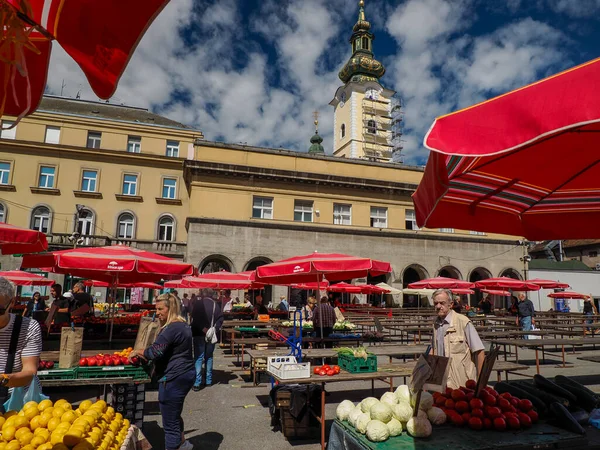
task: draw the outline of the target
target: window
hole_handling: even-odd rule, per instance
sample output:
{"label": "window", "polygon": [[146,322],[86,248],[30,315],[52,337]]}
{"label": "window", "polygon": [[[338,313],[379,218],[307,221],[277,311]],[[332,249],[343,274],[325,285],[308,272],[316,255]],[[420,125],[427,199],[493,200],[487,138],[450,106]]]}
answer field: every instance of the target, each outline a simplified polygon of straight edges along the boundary
{"label": "window", "polygon": [[485,232],[475,231],[470,231],[470,234],[473,235],[483,235],[487,234]]}
{"label": "window", "polygon": [[177,180],[173,178],[163,178],[162,198],[169,199],[175,199],[176,197],[176,188]]}
{"label": "window", "polygon": [[0,223],[4,223],[6,220],[6,208],[3,203],[0,203]]}
{"label": "window", "polygon": [[119,216],[118,223],[117,237],[123,239],[133,239],[134,235],[134,227],[135,223],[133,215],[129,213],[124,213]]}
{"label": "window", "polygon": [[417,226],[415,212],[414,210],[405,210],[405,228],[408,230],[419,230],[419,227]]}
{"label": "window", "polygon": [[85,192],[96,192],[98,172],[91,170],[84,170],[82,175],[81,190]]}
{"label": "window", "polygon": [[333,219],[335,225],[351,225],[351,205],[347,204],[334,204]]}
{"label": "window", "polygon": [[253,202],[252,217],[262,219],[273,219],[273,198],[261,197],[253,196]]}
{"label": "window", "polygon": [[60,136],[60,127],[58,127],[46,126],[45,139],[45,143],[54,144],[59,144]]}
{"label": "window", "polygon": [[32,213],[31,220],[31,229],[45,233],[48,233],[49,229],[50,212],[48,208],[44,206],[39,206],[34,209]]}
{"label": "window", "polygon": [[369,39],[367,37],[363,37],[362,40],[362,48],[366,50],[369,50]]}
{"label": "window", "polygon": [[172,141],[168,140],[167,142],[166,149],[166,156],[169,157],[179,157],[179,141]]}
{"label": "window", "polygon": [[454,233],[454,229],[452,228],[440,228],[439,231],[443,233]]}
{"label": "window", "polygon": [[377,130],[377,126],[375,120],[369,120],[367,123],[367,132],[371,134],[375,134]]}
{"label": "window", "polygon": [[90,131],[89,133],[88,131],[87,144],[87,148],[100,148],[101,144],[101,138],[102,134],[99,132],[94,132]]}
{"label": "window", "polygon": [[125,174],[123,178],[123,185],[122,194],[124,195],[137,196],[137,183],[138,177],[134,174]]}
{"label": "window", "polygon": [[357,49],[358,39],[354,41],[353,41],[352,46],[352,50],[354,53]]}
{"label": "window", "polygon": [[14,121],[8,121],[4,120],[0,122],[2,128],[0,132],[0,138],[3,139],[12,139],[12,140],[16,139],[16,127],[14,127],[10,129],[9,128],[14,125]]}
{"label": "window", "polygon": [[10,170],[11,166],[10,163],[4,162],[0,162],[0,185],[5,185],[9,184],[10,176]]}
{"label": "window", "polygon": [[172,217],[167,216],[163,216],[159,221],[159,232],[158,241],[174,241],[174,221]]}
{"label": "window", "polygon": [[[88,209],[84,209],[78,212],[78,217],[77,230],[81,236],[89,236],[93,235],[94,213]],[[86,242],[87,245],[90,242]]]}
{"label": "window", "polygon": [[[597,257],[598,256],[598,252],[596,251],[590,251],[588,255],[588,257],[593,258]],[[2,221],[1,219],[0,221]]]}
{"label": "window", "polygon": [[370,214],[370,223],[371,227],[378,228],[387,228],[387,208],[383,207],[371,207]]}
{"label": "window", "polygon": [[140,153],[141,151],[141,137],[131,136],[128,137],[127,152],[132,153]]}
{"label": "window", "polygon": [[311,201],[295,200],[294,207],[294,221],[307,222],[312,222],[313,208],[313,202]]}
{"label": "window", "polygon": [[45,188],[50,189],[54,188],[55,180],[55,174],[56,168],[51,166],[41,166],[39,175],[38,186],[40,188]]}
{"label": "window", "polygon": [[341,125],[340,134],[340,139],[344,139],[346,134],[346,129],[345,124],[343,124]]}

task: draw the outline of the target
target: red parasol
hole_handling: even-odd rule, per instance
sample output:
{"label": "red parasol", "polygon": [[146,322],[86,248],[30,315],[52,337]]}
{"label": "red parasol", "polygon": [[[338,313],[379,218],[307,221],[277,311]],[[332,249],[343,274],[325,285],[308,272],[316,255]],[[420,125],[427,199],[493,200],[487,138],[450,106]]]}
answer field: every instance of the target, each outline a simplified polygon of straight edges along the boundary
{"label": "red parasol", "polygon": [[478,281],[475,284],[475,288],[492,289],[509,289],[515,291],[537,291],[541,288],[538,285],[524,281],[519,280],[507,277],[500,277],[496,278],[490,278]]}
{"label": "red parasol", "polygon": [[431,228],[448,227],[523,236],[531,240],[597,238],[600,232],[597,225],[600,221],[600,169],[596,151],[600,143],[600,58],[483,103],[436,119],[424,140],[425,146],[432,150],[421,183],[413,196],[418,226]]}
{"label": "red parasol", "polygon": [[46,235],[41,232],[17,227],[0,222],[0,253],[5,254],[30,253],[39,252],[46,250],[48,246]]}
{"label": "red parasol", "polygon": [[570,287],[568,283],[563,283],[559,281],[539,279],[530,279],[526,281],[537,285],[542,289],[563,289],[568,288]]}
{"label": "red parasol", "polygon": [[261,266],[256,269],[256,280],[266,284],[288,284],[320,281],[326,276],[329,281],[339,281],[362,277],[383,275],[392,271],[391,265],[387,262],[378,261],[373,259],[340,254],[315,253],[308,255],[298,256]]}
{"label": "red parasol", "polygon": [[579,293],[571,291],[563,291],[559,292],[556,292],[548,294],[548,297],[554,298],[569,299],[585,299],[590,298],[590,295],[586,294]]}
{"label": "red parasol", "polygon": [[331,292],[350,293],[362,293],[362,291],[361,286],[351,284],[343,282],[341,282],[328,286],[327,290]]}
{"label": "red parasol", "polygon": [[[156,283],[150,282],[141,282],[137,283],[121,283],[117,286],[120,288],[135,288],[158,289],[163,289],[163,286]],[[83,282],[85,286],[90,287],[104,288],[111,287],[109,283],[100,281],[92,280],[86,280]]]}
{"label": "red parasol", "polygon": [[481,289],[481,292],[490,294],[491,295],[497,295],[501,296],[510,297],[511,295],[512,294],[508,291],[504,290],[484,289]]}
{"label": "red parasol", "polygon": [[475,293],[476,292],[471,289],[460,288],[456,288],[454,289],[450,289],[453,294],[466,295]]}
{"label": "red parasol", "polygon": [[82,69],[93,90],[100,98],[107,99],[112,96],[133,52],[147,29],[169,0],[139,0],[125,2],[121,0],[3,0],[0,5],[5,19],[4,34],[9,37],[6,57],[0,80],[0,88],[4,90],[2,98],[6,99],[4,114],[22,116],[33,112],[37,107],[45,88],[52,41],[54,38]]}
{"label": "red parasol", "polygon": [[408,289],[469,289],[474,287],[474,283],[466,281],[444,277],[434,277],[436,278],[431,278],[412,283],[408,285]]}
{"label": "red parasol", "polygon": [[358,285],[361,289],[361,293],[366,294],[386,294],[390,292],[390,290],[378,286],[365,284],[367,285]]}
{"label": "red parasol", "polygon": [[303,290],[325,290],[328,288],[329,284],[330,283],[326,280],[324,278],[321,282],[317,283],[318,282],[306,283],[292,284],[291,283],[290,288],[294,289]]}
{"label": "red parasol", "polygon": [[195,288],[232,289],[259,289],[265,286],[263,284],[255,282],[255,271],[249,271],[237,273],[232,273],[224,271],[218,272],[206,273],[193,277],[188,277],[172,282],[166,282],[164,287]]}
{"label": "red parasol", "polygon": [[32,273],[18,270],[14,270],[12,271],[4,271],[0,272],[0,278],[5,278],[12,282],[13,284],[23,286],[23,285],[40,286],[51,286],[56,282],[40,275]]}

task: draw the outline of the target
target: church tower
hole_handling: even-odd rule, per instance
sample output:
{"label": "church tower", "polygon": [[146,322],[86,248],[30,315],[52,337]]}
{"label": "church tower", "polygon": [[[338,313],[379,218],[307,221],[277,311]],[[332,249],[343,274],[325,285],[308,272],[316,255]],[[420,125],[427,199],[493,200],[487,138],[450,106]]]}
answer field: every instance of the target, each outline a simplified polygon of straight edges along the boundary
{"label": "church tower", "polygon": [[334,98],[330,103],[334,108],[334,156],[363,159],[384,162],[401,161],[401,126],[402,122],[400,102],[394,91],[384,88],[378,80],[385,74],[385,67],[375,59],[373,52],[373,43],[375,36],[370,32],[371,24],[365,19],[364,0],[360,0],[358,20],[354,26],[350,41],[353,54],[338,74],[344,85],[338,88]]}

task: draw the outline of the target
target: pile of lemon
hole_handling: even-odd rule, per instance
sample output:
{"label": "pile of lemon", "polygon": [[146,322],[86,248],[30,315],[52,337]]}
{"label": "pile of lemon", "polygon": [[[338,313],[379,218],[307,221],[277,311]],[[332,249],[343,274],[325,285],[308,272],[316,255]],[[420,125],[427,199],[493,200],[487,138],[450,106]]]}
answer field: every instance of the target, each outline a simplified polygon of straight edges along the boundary
{"label": "pile of lemon", "polygon": [[35,402],[28,402],[19,413],[12,411],[0,416],[0,450],[119,450],[126,438],[130,427],[130,422],[100,399],[94,403],[88,400],[81,402],[77,409],[73,409],[71,404],[62,398],[53,404],[50,400],[44,400],[39,403]]}
{"label": "pile of lemon", "polygon": [[132,347],[128,347],[119,352],[114,352],[114,355],[126,357],[129,357],[130,353],[134,350],[133,349]]}

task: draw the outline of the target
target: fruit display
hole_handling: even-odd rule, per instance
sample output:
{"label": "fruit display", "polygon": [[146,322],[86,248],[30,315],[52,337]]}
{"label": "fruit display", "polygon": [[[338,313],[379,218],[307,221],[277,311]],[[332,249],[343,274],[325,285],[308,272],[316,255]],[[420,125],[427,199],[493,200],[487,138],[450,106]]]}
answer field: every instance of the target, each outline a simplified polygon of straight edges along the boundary
{"label": "fruit display", "polygon": [[132,365],[136,366],[140,364],[140,359],[137,357],[132,358],[130,362],[129,355],[133,349],[130,347],[119,352],[114,352],[112,355],[108,354],[102,354],[100,353],[94,356],[88,357],[82,357],[79,361],[79,366],[82,367],[107,366],[111,366]]}
{"label": "fruit display", "polygon": [[314,367],[313,372],[314,374],[322,376],[333,376],[339,374],[341,370],[339,366],[335,365],[331,366],[326,364],[322,366],[318,366]]}
{"label": "fruit display", "polygon": [[93,403],[89,400],[82,401],[76,409],[65,400],[61,399],[53,403],[49,400],[26,403],[20,412],[10,411],[0,417],[1,430],[0,439],[0,449],[11,450],[119,450],[132,430],[130,422],[101,399]]}
{"label": "fruit display", "polygon": [[55,362],[53,361],[48,361],[40,360],[38,366],[38,370],[46,370],[53,369],[55,366]]}

